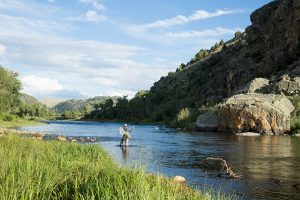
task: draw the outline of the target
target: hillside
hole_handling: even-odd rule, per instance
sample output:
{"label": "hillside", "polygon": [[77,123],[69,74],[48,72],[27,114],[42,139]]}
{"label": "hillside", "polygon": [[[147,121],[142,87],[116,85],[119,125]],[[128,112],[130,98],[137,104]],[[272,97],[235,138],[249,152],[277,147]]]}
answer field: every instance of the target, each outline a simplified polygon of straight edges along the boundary
{"label": "hillside", "polygon": [[89,112],[94,109],[95,106],[105,102],[106,100],[111,99],[114,101],[116,101],[117,97],[97,96],[99,97],[95,97],[87,99],[72,99],[61,102],[55,105],[52,109],[54,111],[60,114],[62,114],[67,111],[78,111],[82,113],[84,113],[87,109]]}
{"label": "hillside", "polygon": [[299,76],[300,60],[300,25],[299,21],[300,11],[300,1],[281,0],[272,2],[257,10],[251,14],[251,19],[252,25],[246,28],[245,33],[236,38],[227,45],[223,46],[222,50],[194,63],[188,65],[185,69],[181,70],[162,78],[151,88],[148,96],[154,104],[153,109],[164,113],[167,109],[161,110],[161,105],[168,105],[172,111],[168,117],[172,118],[180,108],[187,107],[198,107],[202,105],[211,104],[218,102],[225,98],[235,94],[240,87],[257,77],[271,78],[275,79],[285,74],[294,77]]}
{"label": "hillside", "polygon": [[[236,33],[235,37],[230,41],[217,43],[209,50],[200,50],[191,61],[186,64],[181,64],[175,72],[170,72],[167,76],[163,77],[153,85],[148,92],[143,91],[142,95],[138,94],[131,100],[122,104],[117,104],[116,108],[111,108],[115,113],[119,113],[120,109],[124,114],[122,116],[118,115],[118,119],[127,120],[172,122],[178,118],[192,115],[192,120],[196,119],[200,109],[206,108],[214,105],[235,94],[240,93],[247,84],[256,78],[264,78],[270,84],[269,93],[285,94],[291,96],[299,94],[300,58],[300,2],[297,0],[281,0],[274,1],[253,12],[250,17],[252,24],[246,28],[245,33]],[[97,118],[103,118],[100,111]],[[113,119],[116,115],[107,117]]]}
{"label": "hillside", "polygon": [[52,118],[55,114],[51,111],[49,109],[46,105],[38,101],[38,100],[31,96],[27,94],[21,93],[20,95],[20,99],[21,105],[20,103],[18,115],[22,117],[35,117],[48,118]]}

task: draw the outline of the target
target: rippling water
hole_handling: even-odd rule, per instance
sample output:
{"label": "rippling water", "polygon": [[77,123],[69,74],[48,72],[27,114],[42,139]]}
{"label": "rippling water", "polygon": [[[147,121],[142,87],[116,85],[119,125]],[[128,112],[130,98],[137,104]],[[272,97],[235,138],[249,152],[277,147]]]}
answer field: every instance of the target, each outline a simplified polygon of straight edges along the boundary
{"label": "rippling water", "polygon": [[[190,185],[196,188],[212,188],[217,191],[228,192],[233,193],[244,199],[300,199],[300,137],[278,136],[264,136],[256,137],[236,136],[228,134],[208,133],[191,133],[179,132],[175,130],[164,127],[152,125],[135,125],[128,148],[122,148],[118,146],[121,136],[118,130],[122,124],[118,123],[111,123],[56,121],[50,121],[47,125],[27,127],[22,127],[18,129],[25,130],[39,131],[51,134],[62,134],[68,136],[95,136],[100,137],[100,142],[116,161],[121,165],[130,166],[136,164],[142,164],[150,172],[157,172],[170,176],[180,175],[185,177]],[[220,157],[227,160],[232,170],[238,174],[244,175],[242,179],[225,179],[218,176],[220,169],[218,162],[205,160],[208,157]]]}

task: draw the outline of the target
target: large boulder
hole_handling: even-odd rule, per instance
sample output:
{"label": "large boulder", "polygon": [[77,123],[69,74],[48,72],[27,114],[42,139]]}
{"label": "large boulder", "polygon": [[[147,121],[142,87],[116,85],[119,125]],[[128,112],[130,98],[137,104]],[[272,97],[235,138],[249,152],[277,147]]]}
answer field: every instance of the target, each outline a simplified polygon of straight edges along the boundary
{"label": "large boulder", "polygon": [[218,115],[216,113],[210,112],[206,112],[208,113],[204,113],[198,116],[196,123],[196,131],[203,131],[216,132],[218,129]]}
{"label": "large boulder", "polygon": [[219,116],[218,131],[223,132],[239,133],[244,132],[254,132],[262,134],[272,135],[276,135],[285,134],[290,132],[290,114],[294,109],[293,105],[286,97],[281,95],[265,94],[242,94],[231,97],[225,103],[221,105],[219,112]]}

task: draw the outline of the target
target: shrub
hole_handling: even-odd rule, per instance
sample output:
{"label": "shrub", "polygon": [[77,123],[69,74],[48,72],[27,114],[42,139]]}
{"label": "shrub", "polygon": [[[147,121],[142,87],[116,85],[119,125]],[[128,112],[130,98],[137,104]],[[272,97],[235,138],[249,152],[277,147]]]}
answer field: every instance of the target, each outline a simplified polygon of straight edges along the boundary
{"label": "shrub", "polygon": [[238,31],[236,32],[235,33],[235,38],[237,38],[241,36],[243,34],[239,31]]}
{"label": "shrub", "polygon": [[181,109],[178,113],[176,117],[175,124],[175,126],[182,128],[191,128],[191,112],[189,108],[185,108]]}
{"label": "shrub", "polygon": [[300,132],[300,116],[292,116],[291,122],[291,126],[290,129],[291,127],[291,132],[292,134],[296,134]]}
{"label": "shrub", "polygon": [[300,96],[295,96],[291,97],[288,97],[289,99],[292,103],[295,108],[295,109],[292,114],[291,119],[291,124],[290,129],[291,127],[291,133],[294,134],[295,134],[300,132]]}

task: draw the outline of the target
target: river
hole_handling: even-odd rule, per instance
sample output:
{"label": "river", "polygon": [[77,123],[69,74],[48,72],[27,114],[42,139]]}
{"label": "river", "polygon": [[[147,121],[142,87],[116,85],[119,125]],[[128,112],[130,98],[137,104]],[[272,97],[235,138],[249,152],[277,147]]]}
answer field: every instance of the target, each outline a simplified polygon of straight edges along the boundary
{"label": "river", "polygon": [[[115,161],[121,165],[127,166],[138,165],[142,164],[148,172],[153,172],[163,174],[170,177],[177,175],[183,176],[187,179],[187,183],[195,188],[204,189],[210,188],[214,190],[229,193],[233,193],[243,199],[300,199],[300,137],[280,136],[237,136],[228,134],[210,133],[193,133],[181,132],[161,126],[151,125],[135,125],[128,148],[122,148],[118,146],[121,136],[119,133],[119,128],[123,124],[110,122],[101,123],[95,122],[49,121],[49,124],[38,126],[20,127],[19,130],[36,131],[52,134],[60,134],[68,136],[81,136],[100,137],[100,142]],[[219,157],[226,160],[231,168],[235,173],[243,176],[243,179],[226,179],[218,176],[220,169],[219,163],[215,161],[206,160],[207,157]],[[133,126],[129,124],[130,129]]]}

